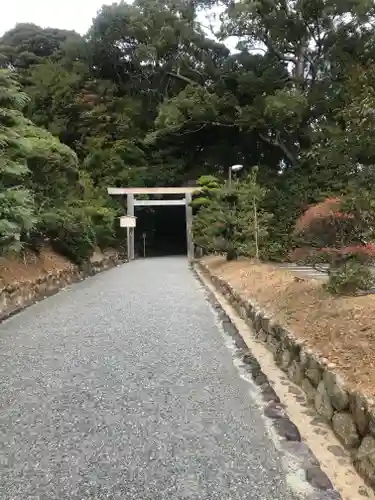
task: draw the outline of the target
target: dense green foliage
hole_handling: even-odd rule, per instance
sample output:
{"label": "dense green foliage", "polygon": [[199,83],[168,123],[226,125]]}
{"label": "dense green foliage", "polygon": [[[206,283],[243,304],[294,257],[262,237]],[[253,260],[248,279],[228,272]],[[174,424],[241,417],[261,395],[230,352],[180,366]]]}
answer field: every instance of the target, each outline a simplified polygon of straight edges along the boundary
{"label": "dense green foliage", "polygon": [[0,170],[1,174],[0,181],[0,237],[1,249],[19,250],[21,243],[21,237],[23,233],[28,233],[34,226],[34,204],[30,191],[25,188],[23,180],[28,171],[26,164],[26,158],[29,153],[29,146],[24,136],[18,132],[25,120],[19,110],[27,100],[27,96],[21,92],[11,73],[5,70],[0,70]]}
{"label": "dense green foliage", "polygon": [[[295,221],[306,207],[329,197],[360,191],[363,186],[374,181],[375,150],[373,146],[375,53],[374,8],[370,0],[252,0],[228,1],[136,0],[131,5],[123,2],[102,7],[85,37],[69,31],[41,28],[31,24],[20,24],[0,38],[0,89],[1,207],[0,244],[3,251],[49,239],[57,248],[81,262],[95,246],[117,245],[116,219],[121,209],[118,201],[107,199],[106,186],[137,186],[177,185],[193,181],[203,175],[213,175],[222,183],[231,164],[240,163],[245,167],[240,177],[245,179],[259,164],[256,186],[263,193],[257,202],[260,214],[267,214],[267,238],[262,234],[262,254],[272,258],[282,258],[291,248]],[[253,189],[249,193],[241,202],[241,234],[252,234]],[[232,200],[223,194],[218,210],[226,218],[223,224],[230,224]],[[223,42],[230,36],[239,37],[238,50],[231,53]],[[219,7],[222,13],[213,28],[207,15]],[[241,236],[237,251],[244,252]],[[212,206],[206,204],[207,217]]]}
{"label": "dense green foliage", "polygon": [[7,69],[0,69],[0,163],[1,167],[0,190],[1,203],[0,214],[0,246],[2,252],[21,251],[26,244],[36,249],[45,241],[49,241],[54,248],[78,262],[84,261],[98,245],[108,245],[114,242],[114,225],[115,209],[106,208],[107,201],[85,173],[80,171],[77,155],[72,149],[62,143],[44,128],[39,128],[20,111],[28,102],[28,96],[21,91],[14,72]]}
{"label": "dense green foliage", "polygon": [[256,170],[242,181],[233,183],[231,187],[220,186],[217,180],[211,176],[204,176],[197,180],[200,189],[192,203],[196,211],[194,218],[193,231],[195,243],[208,252],[224,252],[229,260],[236,259],[239,255],[259,258],[264,252],[266,242],[268,245],[267,230],[271,216],[258,208],[265,195],[265,190],[256,183]]}

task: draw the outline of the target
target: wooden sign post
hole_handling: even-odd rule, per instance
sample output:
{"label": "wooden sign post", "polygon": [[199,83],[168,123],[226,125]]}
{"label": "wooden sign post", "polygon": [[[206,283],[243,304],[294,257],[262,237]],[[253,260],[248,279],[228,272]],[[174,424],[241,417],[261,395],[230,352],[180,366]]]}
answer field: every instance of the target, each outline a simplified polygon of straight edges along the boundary
{"label": "wooden sign post", "polygon": [[128,215],[120,217],[120,227],[123,227],[127,229],[127,256],[129,260],[133,260],[134,258],[134,230],[136,226],[136,217],[131,215]]}

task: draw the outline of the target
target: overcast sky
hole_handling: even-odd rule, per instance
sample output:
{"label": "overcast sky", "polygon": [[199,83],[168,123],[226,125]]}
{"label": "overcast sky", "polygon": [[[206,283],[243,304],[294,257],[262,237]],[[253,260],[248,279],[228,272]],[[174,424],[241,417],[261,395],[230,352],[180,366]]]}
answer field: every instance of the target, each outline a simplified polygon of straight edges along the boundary
{"label": "overcast sky", "polygon": [[[64,29],[70,30],[74,30],[81,34],[85,34],[91,26],[92,20],[103,4],[112,4],[119,0],[0,0],[0,36],[5,32],[12,28],[18,23],[34,23],[44,28],[48,27]],[[236,43],[236,39],[225,41],[229,49],[234,50]],[[129,4],[133,0],[128,0]]]}
{"label": "overcast sky", "polygon": [[0,0],[1,7],[0,18],[0,36],[6,31],[14,27],[16,23],[30,22],[45,27],[50,27],[74,30],[82,34],[88,30],[95,15],[103,4],[112,4],[112,0],[107,1],[105,0]]}

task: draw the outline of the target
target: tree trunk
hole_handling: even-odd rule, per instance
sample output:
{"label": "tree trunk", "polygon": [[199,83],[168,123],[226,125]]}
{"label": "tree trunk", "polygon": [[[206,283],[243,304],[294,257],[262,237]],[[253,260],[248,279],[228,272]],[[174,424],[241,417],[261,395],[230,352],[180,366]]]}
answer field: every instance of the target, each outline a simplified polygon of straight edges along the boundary
{"label": "tree trunk", "polygon": [[237,260],[238,256],[237,251],[233,248],[229,248],[227,252],[226,260],[229,261]]}

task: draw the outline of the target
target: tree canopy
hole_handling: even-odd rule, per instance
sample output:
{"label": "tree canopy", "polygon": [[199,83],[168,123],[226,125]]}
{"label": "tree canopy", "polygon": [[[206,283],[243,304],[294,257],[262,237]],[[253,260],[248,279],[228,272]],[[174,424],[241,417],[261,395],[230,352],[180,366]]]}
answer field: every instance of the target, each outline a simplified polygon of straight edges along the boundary
{"label": "tree canopy", "polygon": [[[117,234],[114,223],[121,207],[106,197],[106,186],[136,186],[179,185],[193,181],[203,175],[213,175],[223,181],[231,164],[242,163],[244,179],[258,165],[257,182],[265,194],[259,202],[261,213],[273,214],[268,222],[269,258],[283,258],[292,244],[295,221],[308,206],[330,197],[341,196],[373,181],[374,148],[372,138],[375,97],[372,81],[375,74],[375,8],[371,0],[245,0],[233,1],[136,0],[131,4],[121,1],[102,7],[85,36],[66,30],[44,28],[31,24],[19,24],[0,38],[0,143],[2,159],[1,196],[8,201],[3,203],[1,238],[2,249],[28,244],[35,238],[48,238],[59,246],[69,233],[75,247],[63,250],[82,258],[97,244],[116,244]],[[230,51],[226,45],[227,37],[237,37],[237,49]]]}

